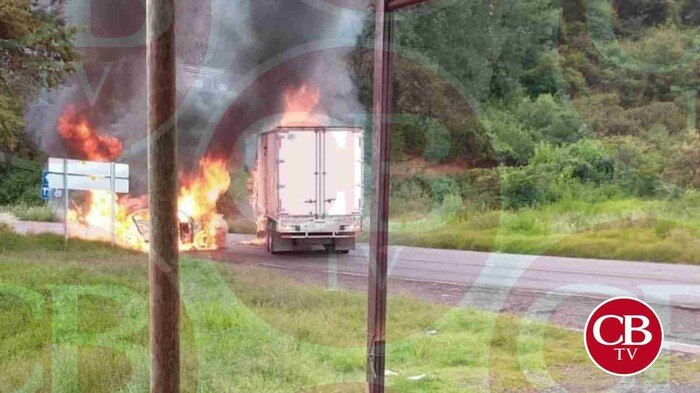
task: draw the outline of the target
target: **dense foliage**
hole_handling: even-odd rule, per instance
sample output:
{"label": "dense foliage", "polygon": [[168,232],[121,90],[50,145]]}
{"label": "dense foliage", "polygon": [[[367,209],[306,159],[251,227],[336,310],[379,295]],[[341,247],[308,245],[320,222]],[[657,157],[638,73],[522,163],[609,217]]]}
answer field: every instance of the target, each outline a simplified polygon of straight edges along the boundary
{"label": "dense foliage", "polygon": [[0,0],[0,162],[0,204],[23,202],[36,203],[39,199],[37,195],[40,173],[40,165],[12,165],[12,156],[30,160],[39,158],[40,153],[33,140],[27,133],[24,117],[26,105],[37,97],[41,88],[52,88],[62,83],[67,75],[73,71],[73,62],[77,57],[71,42],[76,30],[66,27],[56,7],[61,5],[63,1],[52,1],[50,6],[31,0]]}
{"label": "dense foliage", "polygon": [[[466,2],[436,2],[401,13],[396,22],[394,96],[394,111],[400,114],[392,129],[392,159],[398,166],[423,161],[423,172],[394,176],[393,195],[403,200],[411,193],[440,204],[445,197],[443,188],[435,187],[436,182],[453,184],[450,192],[461,196],[465,206],[513,209],[547,205],[566,197],[589,198],[675,198],[700,185],[700,139],[697,135],[697,92],[700,75],[700,3],[695,0],[563,0],[557,3],[547,0],[531,0],[496,2],[481,0]],[[364,103],[369,108],[371,97],[371,53],[372,22],[368,22],[351,65]],[[446,154],[434,154],[438,144]],[[430,136],[435,129],[441,137]]]}

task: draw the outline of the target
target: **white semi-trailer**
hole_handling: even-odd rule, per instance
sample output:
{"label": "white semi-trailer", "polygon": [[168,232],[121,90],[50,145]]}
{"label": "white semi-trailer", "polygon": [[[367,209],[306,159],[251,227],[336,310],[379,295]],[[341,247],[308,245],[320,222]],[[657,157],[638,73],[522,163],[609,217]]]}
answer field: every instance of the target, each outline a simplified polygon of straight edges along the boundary
{"label": "white semi-trailer", "polygon": [[286,251],[311,250],[315,247],[322,247],[331,252],[346,253],[355,247],[356,238],[362,227],[363,183],[362,159],[363,145],[363,133],[361,128],[347,127],[279,127],[271,131],[261,134],[258,145],[256,183],[256,204],[260,218],[264,217],[267,235],[267,250],[273,254]]}

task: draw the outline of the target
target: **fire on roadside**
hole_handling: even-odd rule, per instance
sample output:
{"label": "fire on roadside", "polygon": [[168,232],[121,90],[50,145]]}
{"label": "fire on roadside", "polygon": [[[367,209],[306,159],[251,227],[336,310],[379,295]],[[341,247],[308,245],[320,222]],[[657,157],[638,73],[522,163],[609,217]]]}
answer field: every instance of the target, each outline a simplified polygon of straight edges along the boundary
{"label": "fire on roadside", "polygon": [[78,155],[85,159],[96,161],[112,161],[118,157],[122,151],[122,144],[117,138],[95,132],[89,124],[87,120],[78,115],[73,106],[68,106],[58,120],[58,131],[70,153]]}
{"label": "fire on roadside", "polygon": [[[180,250],[213,250],[223,246],[228,228],[222,216],[216,210],[217,201],[228,189],[230,182],[227,159],[213,156],[206,156],[199,160],[197,171],[181,173],[179,179],[180,187],[178,195],[178,216],[180,224]],[[58,122],[58,131],[68,151],[76,158],[95,161],[115,161],[121,154],[123,149],[121,141],[116,138],[99,132],[70,105],[63,113]],[[123,195],[114,197],[115,229],[117,240],[122,246],[148,251],[149,225],[148,200],[146,195]],[[310,83],[286,89],[283,93],[284,109],[280,122],[280,126],[318,126],[321,121],[318,106],[320,99],[320,90]],[[68,214],[69,220],[107,231],[111,230],[112,196],[108,191],[90,191],[82,201],[75,201]],[[252,206],[256,206],[257,171],[255,166],[252,173]],[[261,213],[257,218],[258,235],[264,234],[267,220]]]}
{"label": "fire on roadside", "polygon": [[[180,250],[212,250],[223,246],[228,229],[226,223],[216,209],[217,200],[228,190],[230,182],[227,159],[210,156],[205,156],[199,162],[198,169],[192,173],[181,173],[179,180],[180,186],[178,197],[178,216],[180,227]],[[83,223],[90,227],[110,231],[112,219],[112,203],[114,199],[115,231],[117,240],[120,245],[144,251],[148,251],[149,225],[148,200],[146,195],[137,196],[129,195],[113,197],[109,191],[89,191],[82,201],[73,200],[68,216],[70,221]],[[95,161],[114,161],[121,155],[122,145],[119,139],[97,132],[86,119],[78,115],[73,107],[68,107],[58,121],[58,131],[68,151],[78,158]]]}
{"label": "fire on roadside", "polygon": [[318,115],[315,111],[320,101],[320,91],[316,86],[309,84],[303,84],[297,88],[289,88],[284,91],[283,95],[285,107],[280,126],[318,126],[319,122]]}

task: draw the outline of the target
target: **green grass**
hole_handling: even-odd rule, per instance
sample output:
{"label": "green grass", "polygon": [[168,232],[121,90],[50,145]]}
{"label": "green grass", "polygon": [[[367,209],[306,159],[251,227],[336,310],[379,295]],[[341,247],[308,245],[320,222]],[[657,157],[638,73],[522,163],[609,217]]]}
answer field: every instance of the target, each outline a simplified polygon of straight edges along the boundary
{"label": "green grass", "polygon": [[8,205],[0,206],[0,212],[8,213],[11,214],[19,220],[28,221],[55,222],[57,218],[54,211],[48,204],[38,205],[16,204],[14,205]]}
{"label": "green grass", "polygon": [[[71,241],[66,248],[61,237],[49,235],[23,236],[0,232],[0,392],[12,392],[30,380],[39,392],[144,392],[148,391],[147,314],[147,260],[144,255],[91,242]],[[181,267],[183,392],[362,392],[365,366],[365,339],[366,298],[362,293],[305,286],[268,270],[215,263],[183,256]],[[616,381],[597,370],[586,357],[579,333],[510,316],[471,310],[451,309],[400,296],[389,297],[387,367],[400,375],[388,377],[391,392],[536,392],[526,375],[542,378],[546,370],[557,383],[580,387],[580,391],[598,391]],[[700,370],[698,363],[666,356],[650,374],[651,381],[663,380],[663,366],[671,362],[671,377],[679,383],[692,382]],[[424,374],[426,378],[413,382],[406,377]],[[438,335],[425,334],[435,328]]]}
{"label": "green grass", "polygon": [[430,212],[424,212],[420,219],[415,219],[416,211],[409,215],[395,214],[393,218],[390,237],[394,244],[428,247],[529,254],[696,264],[700,264],[700,213],[697,209],[697,196],[666,201],[662,200],[624,199],[598,201],[594,202],[570,199],[537,208],[531,208],[514,211],[506,210],[478,211],[462,209],[460,202],[449,202]]}

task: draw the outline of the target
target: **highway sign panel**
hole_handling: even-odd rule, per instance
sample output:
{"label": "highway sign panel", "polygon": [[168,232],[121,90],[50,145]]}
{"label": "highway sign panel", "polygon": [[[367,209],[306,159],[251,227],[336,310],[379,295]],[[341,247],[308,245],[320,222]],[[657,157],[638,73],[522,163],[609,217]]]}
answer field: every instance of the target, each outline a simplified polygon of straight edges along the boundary
{"label": "highway sign panel", "polygon": [[117,178],[129,178],[129,167],[127,164],[104,162],[86,161],[66,159],[64,164],[64,159],[56,158],[49,158],[48,165],[48,172],[61,174],[64,173],[64,167],[67,169],[66,173],[75,175],[111,177],[111,167],[114,166],[114,176]]}
{"label": "highway sign panel", "polygon": [[[96,190],[107,191],[111,191],[111,180],[109,177],[87,176],[69,174],[65,176],[68,190],[87,191]],[[64,188],[64,175],[52,173],[48,175],[49,185],[50,188]],[[114,181],[114,192],[119,193],[129,193],[129,183],[128,179],[115,178]]]}

